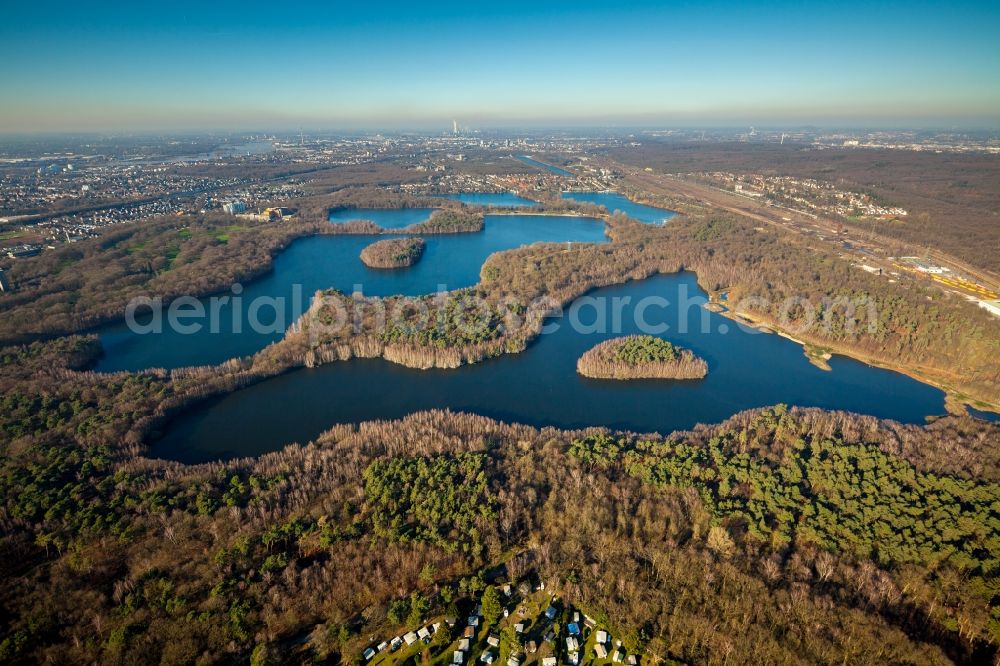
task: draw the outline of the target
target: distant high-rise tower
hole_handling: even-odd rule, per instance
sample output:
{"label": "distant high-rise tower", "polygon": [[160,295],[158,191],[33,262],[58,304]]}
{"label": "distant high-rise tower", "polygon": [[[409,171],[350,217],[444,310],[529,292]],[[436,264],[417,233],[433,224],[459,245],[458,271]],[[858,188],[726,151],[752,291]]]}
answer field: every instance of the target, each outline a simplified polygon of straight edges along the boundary
{"label": "distant high-rise tower", "polygon": [[453,133],[457,135],[459,131],[457,120],[453,120]]}

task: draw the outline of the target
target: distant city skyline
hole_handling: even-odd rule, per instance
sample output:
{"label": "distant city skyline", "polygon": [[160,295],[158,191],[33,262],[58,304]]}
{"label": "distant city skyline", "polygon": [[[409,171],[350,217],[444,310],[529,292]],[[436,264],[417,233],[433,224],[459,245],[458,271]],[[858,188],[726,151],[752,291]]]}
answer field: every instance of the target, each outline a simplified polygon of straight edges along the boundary
{"label": "distant city skyline", "polygon": [[0,29],[0,85],[5,99],[0,111],[0,133],[64,131],[331,128],[441,129],[530,125],[800,125],[1000,128],[1000,47],[1000,8],[994,3],[962,3],[943,9],[928,3],[844,3],[827,7],[786,4],[756,8],[734,2],[631,3],[624,9],[589,3],[508,3],[483,7],[473,3],[349,5],[338,3],[297,5],[186,3],[158,7],[119,3],[98,5],[14,3]]}

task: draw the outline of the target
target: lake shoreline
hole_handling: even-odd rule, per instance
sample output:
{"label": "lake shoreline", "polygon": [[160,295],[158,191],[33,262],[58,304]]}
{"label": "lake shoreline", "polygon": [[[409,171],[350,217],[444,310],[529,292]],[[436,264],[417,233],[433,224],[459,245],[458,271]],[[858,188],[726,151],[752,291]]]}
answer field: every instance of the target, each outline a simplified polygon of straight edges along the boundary
{"label": "lake shoreline", "polygon": [[[858,349],[837,345],[829,341],[816,342],[799,338],[780,327],[777,323],[759,315],[751,315],[747,313],[736,313],[724,307],[717,313],[740,324],[750,326],[763,333],[776,334],[800,345],[809,361],[826,370],[833,370],[827,362],[836,354],[871,366],[903,374],[915,380],[942,390],[947,396],[945,404],[949,412],[958,415],[966,414],[959,406],[967,406],[1000,414],[1000,405],[995,405],[979,398],[962,393],[949,384],[941,380],[934,374],[930,374],[905,364],[886,362]],[[817,364],[810,352],[810,348],[828,349],[819,358],[824,365]]]}
{"label": "lake shoreline", "polygon": [[[567,341],[588,347],[594,344],[565,326],[563,334],[541,336],[536,328],[532,335],[518,336],[519,345],[499,344],[495,354],[463,359],[454,364],[414,364],[390,351],[391,344],[371,347],[358,338],[347,349],[342,345],[327,346],[332,355],[306,364],[288,347],[274,346],[273,353],[284,362],[270,366],[285,377],[274,385],[265,382],[267,371],[252,380],[254,396],[238,397],[244,392],[220,390],[215,408],[182,414],[178,411],[162,442],[153,442],[154,451],[172,450],[176,445],[188,450],[197,432],[217,432],[219,419],[234,427],[252,427],[244,437],[259,439],[267,428],[278,427],[262,413],[272,408],[279,394],[295,403],[297,435],[285,426],[269,446],[265,437],[254,454],[273,450],[279,441],[307,441],[317,430],[304,421],[320,420],[323,430],[337,424],[372,419],[392,419],[419,410],[445,408],[538,427],[574,428],[602,424],[615,428],[647,431],[693,427],[697,422],[708,422],[728,411],[781,402],[863,414],[910,423],[922,423],[926,415],[944,414],[944,396],[937,388],[891,373],[875,379],[890,382],[902,396],[910,392],[917,401],[882,405],[873,411],[876,387],[841,394],[838,385],[868,376],[861,365],[845,366],[823,390],[796,396],[804,382],[787,383],[788,369],[799,368],[797,348],[768,346],[788,368],[769,379],[753,379],[730,361],[708,354],[720,372],[697,382],[656,382],[657,389],[642,381],[597,381],[578,379],[595,388],[583,388],[587,400],[599,399],[591,408],[575,399],[568,413],[564,401],[556,411],[546,407],[551,399],[520,391],[504,394],[508,374],[535,391],[550,383],[554,375],[544,367],[545,360],[556,351],[573,359],[564,359],[567,389],[573,388],[577,353],[566,347]],[[587,290],[609,289],[609,295],[629,293],[637,298],[681,281],[694,283],[693,273],[659,274]],[[735,379],[755,385],[763,381],[765,390],[744,393],[754,398],[740,405],[728,399],[705,401],[703,393],[715,394],[719,387],[729,385]],[[744,358],[736,349],[758,346],[751,338],[713,342],[712,350],[719,344]],[[650,405],[659,403],[662,390],[684,407],[664,413]],[[401,387],[387,404],[368,395],[373,390],[384,396],[383,380]],[[611,390],[607,397],[625,401],[626,411],[616,410],[597,397]],[[252,367],[267,367],[267,350],[251,362]],[[239,433],[233,431],[222,439],[237,437],[229,448],[238,447]],[[548,379],[542,385],[529,378],[540,373]],[[215,435],[210,449],[226,444]],[[627,397],[638,390],[639,402]],[[308,406],[319,400],[325,408]],[[263,418],[255,427],[250,423]]]}

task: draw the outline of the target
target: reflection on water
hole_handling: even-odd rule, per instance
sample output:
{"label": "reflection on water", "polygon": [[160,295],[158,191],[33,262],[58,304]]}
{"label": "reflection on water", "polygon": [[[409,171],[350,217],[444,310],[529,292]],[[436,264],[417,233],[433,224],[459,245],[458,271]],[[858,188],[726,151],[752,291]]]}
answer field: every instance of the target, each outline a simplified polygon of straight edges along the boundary
{"label": "reflection on water", "polygon": [[[305,442],[337,423],[397,418],[421,409],[442,408],[469,411],[509,421],[569,428],[598,425],[644,432],[664,432],[719,421],[743,409],[779,403],[847,410],[914,423],[943,410],[943,392],[902,375],[841,357],[831,358],[832,373],[810,364],[799,345],[779,336],[745,330],[724,317],[700,306],[706,301],[692,273],[654,277],[596,291],[600,308],[585,306],[576,310],[579,327],[569,326],[568,316],[555,320],[559,329],[538,339],[527,351],[452,370],[413,370],[378,359],[338,362],[312,369],[301,369],[228,395],[175,421],[164,438],[154,444],[153,455],[190,462],[257,454],[274,450],[292,441]],[[710,373],[702,380],[617,381],[584,379],[574,372],[579,355],[613,333],[591,332],[600,316],[611,317],[618,307],[624,335],[637,332],[637,309],[649,296],[668,300],[669,305],[648,307],[640,314],[648,324],[668,326],[660,335],[706,359]]]}
{"label": "reflection on water", "polygon": [[459,201],[468,205],[481,206],[494,206],[517,207],[536,206],[539,204],[532,200],[524,198],[509,192],[494,193],[476,192],[470,193],[466,192],[464,193],[459,193],[440,195],[441,197]]}
{"label": "reflection on water", "polygon": [[622,195],[614,192],[585,192],[571,191],[562,193],[562,198],[605,206],[610,213],[621,211],[635,220],[649,224],[663,224],[675,215],[673,211],[637,203],[634,202]]}
{"label": "reflection on water", "polygon": [[396,229],[426,221],[436,209],[432,208],[365,208],[345,207],[331,210],[328,219],[334,223],[346,222],[356,220],[368,220],[386,229]]}
{"label": "reflection on water", "polygon": [[[273,272],[243,286],[238,301],[230,291],[230,301],[218,307],[217,333],[206,326],[194,334],[181,334],[169,329],[160,334],[137,335],[123,323],[102,328],[99,332],[105,354],[96,367],[101,371],[134,370],[155,367],[171,368],[219,363],[230,358],[252,354],[282,337],[285,328],[301,315],[315,291],[332,287],[348,293],[360,290],[368,296],[419,295],[472,286],[479,281],[479,271],[489,254],[537,242],[606,242],[604,223],[593,218],[504,215],[488,215],[482,232],[425,236],[426,248],[422,259],[410,269],[388,271],[368,268],[358,259],[362,249],[380,237],[364,235],[324,236],[299,239],[275,258]],[[431,209],[393,209],[379,211],[390,218],[387,225],[398,229]],[[273,306],[266,302],[257,312],[259,322],[278,321],[271,332],[255,333],[248,320],[250,305],[271,298]],[[208,312],[211,299],[201,299]]]}

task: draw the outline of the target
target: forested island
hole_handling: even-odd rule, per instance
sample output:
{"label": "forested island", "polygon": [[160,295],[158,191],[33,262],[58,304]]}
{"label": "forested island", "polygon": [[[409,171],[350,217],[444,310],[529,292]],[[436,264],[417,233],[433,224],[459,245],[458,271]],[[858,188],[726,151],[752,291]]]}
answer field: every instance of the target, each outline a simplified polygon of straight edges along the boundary
{"label": "forested island", "polygon": [[[604,246],[575,245],[570,252],[552,253],[550,249],[526,247],[489,258],[482,270],[481,292],[489,304],[509,297],[526,304],[544,294],[565,304],[588,289],[684,268],[697,272],[700,285],[708,291],[727,288],[732,302],[750,304],[739,313],[769,326],[782,314],[779,306],[785,299],[803,297],[821,305],[816,315],[824,325],[795,335],[805,342],[870,362],[912,373],[969,400],[982,400],[985,406],[1000,404],[1000,361],[990,316],[977,307],[918,284],[905,288],[856,269],[825,252],[809,251],[791,234],[756,232],[753,224],[737,216],[686,209],[681,202],[658,201],[686,212],[684,223],[654,228],[612,216],[608,221],[611,243]],[[156,293],[167,303],[181,294],[206,295],[267,272],[274,256],[295,239],[310,235],[343,233],[342,225],[330,224],[324,219],[329,205],[302,205],[302,218],[278,225],[212,216],[194,216],[109,228],[101,237],[69,245],[16,264],[6,273],[16,290],[0,297],[0,341],[12,342],[75,332],[123,317],[124,304],[137,295]],[[482,227],[482,215],[448,209],[424,223],[439,230]],[[507,329],[489,353],[518,350],[535,334],[537,317],[514,330]],[[300,364],[308,352],[292,337],[269,353]],[[429,354],[473,360],[484,356],[437,342]],[[873,305],[858,311],[862,321],[851,321],[838,303],[863,298]],[[385,233],[372,224],[359,233]],[[317,358],[329,355],[322,346],[311,353]],[[318,220],[308,217],[314,208],[322,217]],[[969,333],[955,338],[955,330]],[[335,340],[338,345],[357,341]]]}
{"label": "forested island", "polygon": [[677,347],[668,341],[649,335],[636,335],[607,340],[590,349],[581,356],[577,364],[577,372],[586,377],[602,379],[696,379],[706,377],[708,370],[707,363],[689,350]]}
{"label": "forested island", "polygon": [[370,267],[388,269],[409,267],[418,262],[423,254],[426,244],[422,238],[416,237],[389,239],[378,241],[367,246],[361,251],[360,256],[363,263]]}

